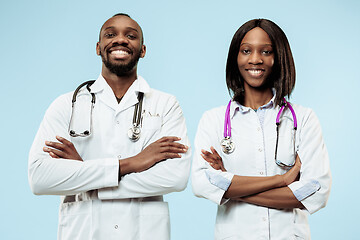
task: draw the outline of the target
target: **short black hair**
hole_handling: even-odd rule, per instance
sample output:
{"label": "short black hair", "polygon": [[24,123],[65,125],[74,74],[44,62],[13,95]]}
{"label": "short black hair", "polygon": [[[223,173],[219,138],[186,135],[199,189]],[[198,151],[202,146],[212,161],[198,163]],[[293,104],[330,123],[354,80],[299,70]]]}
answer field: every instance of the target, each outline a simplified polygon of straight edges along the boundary
{"label": "short black hair", "polygon": [[[119,16],[124,16],[129,18],[135,21],[138,25],[141,31],[141,37],[142,35],[141,41],[141,45],[143,45],[144,41],[144,35],[141,27],[134,19],[130,17],[131,16],[125,13],[118,13],[114,15],[111,18]],[[106,23],[104,23],[100,29],[99,36],[99,40],[100,42],[101,31],[103,27],[103,25]]]}
{"label": "short black hair", "polygon": [[118,13],[112,16],[113,17],[120,16],[124,16],[128,17],[132,19],[133,18],[129,17],[131,16],[125,13]]}
{"label": "short black hair", "polygon": [[226,67],[226,82],[230,94],[234,94],[233,99],[243,104],[244,94],[244,81],[241,75],[238,67],[237,60],[241,42],[246,34],[246,33],[255,28],[259,27],[267,33],[272,43],[274,51],[274,64],[271,75],[269,77],[268,82],[269,86],[275,88],[276,92],[275,104],[280,106],[282,99],[286,96],[290,96],[295,84],[295,66],[292,54],[288,40],[285,34],[279,26],[270,20],[266,19],[254,19],[245,23],[237,30],[232,39],[229,50]]}

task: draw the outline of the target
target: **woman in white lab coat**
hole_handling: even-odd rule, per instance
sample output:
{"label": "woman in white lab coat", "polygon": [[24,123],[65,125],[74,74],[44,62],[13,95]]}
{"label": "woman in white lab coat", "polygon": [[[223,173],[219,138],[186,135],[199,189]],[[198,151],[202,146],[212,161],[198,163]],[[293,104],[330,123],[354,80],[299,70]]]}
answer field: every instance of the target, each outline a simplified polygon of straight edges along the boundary
{"label": "woman in white lab coat", "polygon": [[195,196],[206,198],[218,204],[215,232],[215,239],[310,239],[310,229],[308,223],[308,216],[325,206],[330,193],[331,179],[328,156],[318,119],[311,109],[287,102],[285,98],[290,96],[295,84],[295,67],[289,43],[284,33],[274,22],[264,19],[255,19],[247,22],[238,29],[231,42],[226,67],[226,81],[229,91],[233,96],[228,106],[219,107],[205,112],[199,124],[195,140],[195,153],[192,170],[192,185]]}

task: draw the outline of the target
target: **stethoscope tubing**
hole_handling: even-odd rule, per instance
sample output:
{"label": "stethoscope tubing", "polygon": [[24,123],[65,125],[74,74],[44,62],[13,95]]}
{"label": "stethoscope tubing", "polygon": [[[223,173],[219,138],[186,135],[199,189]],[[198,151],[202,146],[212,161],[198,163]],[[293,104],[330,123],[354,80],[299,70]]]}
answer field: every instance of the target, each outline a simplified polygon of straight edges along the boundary
{"label": "stethoscope tubing", "polygon": [[[297,120],[295,112],[293,108],[289,102],[288,103],[284,97],[282,100],[281,106],[276,118],[276,131],[277,133],[275,149],[275,161],[278,166],[282,167],[289,168],[293,166],[295,162],[295,160],[293,164],[286,164],[282,162],[277,159],[277,153],[278,147],[279,133],[280,119],[283,113],[285,108],[288,107],[292,115],[294,124],[294,135],[293,139],[294,143],[293,142],[294,148],[294,155],[295,153],[295,141],[297,126]],[[230,112],[231,104],[232,100],[230,100],[227,106],[225,114],[224,129],[224,139],[220,140],[220,144],[224,153],[229,154],[233,152],[235,147],[231,137],[231,121]]]}
{"label": "stethoscope tubing", "polygon": [[[96,100],[95,94],[91,92],[90,86],[96,81],[94,80],[89,80],[79,85],[74,92],[72,98],[72,108],[69,125],[68,131],[70,136],[75,137],[87,137],[91,135],[93,126],[92,120],[93,110]],[[75,104],[77,97],[78,93],[83,86],[84,88],[85,84],[87,89],[88,90],[92,97],[91,101],[90,120],[90,128],[81,133],[77,133],[73,130],[71,128],[73,119]],[[141,130],[141,122],[142,106],[144,94],[143,92],[139,92],[137,98],[138,96],[138,103],[135,104],[134,112],[133,117],[133,122],[132,126],[129,130],[128,132],[128,136],[131,141],[135,142],[140,138]]]}
{"label": "stethoscope tubing", "polygon": [[75,104],[77,97],[77,95],[81,88],[86,85],[87,90],[88,90],[92,97],[91,102],[90,116],[92,116],[92,112],[95,104],[96,98],[94,93],[91,93],[91,91],[90,86],[96,81],[94,80],[89,80],[79,85],[74,92],[72,98],[72,110],[69,125],[68,131],[70,136],[75,137],[86,137],[91,135],[93,126],[92,119],[92,117],[90,117],[90,126],[89,130],[85,130],[85,131],[81,133],[77,133],[73,130],[71,128],[71,124],[73,119]]}
{"label": "stethoscope tubing", "polygon": [[283,104],[282,104],[280,109],[277,115],[276,122],[277,125],[281,124],[280,123],[280,118],[284,109],[286,108],[284,107],[288,107],[290,110],[293,118],[294,124],[294,129],[297,129],[297,120],[295,112],[293,108],[289,102],[288,103],[284,97],[283,100]]}
{"label": "stethoscope tubing", "polygon": [[227,106],[226,112],[225,115],[224,133],[224,138],[228,138],[227,137],[231,138],[231,126],[230,115],[230,111],[231,101],[233,100],[230,100]]}

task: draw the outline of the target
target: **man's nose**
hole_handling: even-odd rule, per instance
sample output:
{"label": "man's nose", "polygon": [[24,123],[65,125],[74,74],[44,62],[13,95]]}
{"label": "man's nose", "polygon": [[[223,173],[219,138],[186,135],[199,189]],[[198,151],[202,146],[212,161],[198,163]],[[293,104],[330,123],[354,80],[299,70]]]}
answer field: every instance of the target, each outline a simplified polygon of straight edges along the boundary
{"label": "man's nose", "polygon": [[120,45],[127,45],[129,42],[129,38],[128,40],[127,36],[119,34],[120,35],[117,35],[114,39],[114,43],[118,43]]}

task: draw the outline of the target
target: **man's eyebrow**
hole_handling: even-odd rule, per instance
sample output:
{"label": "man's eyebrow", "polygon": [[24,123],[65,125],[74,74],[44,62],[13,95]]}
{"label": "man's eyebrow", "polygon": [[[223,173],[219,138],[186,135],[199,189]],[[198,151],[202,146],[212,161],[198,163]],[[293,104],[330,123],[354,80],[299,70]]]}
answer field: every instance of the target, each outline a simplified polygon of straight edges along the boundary
{"label": "man's eyebrow", "polygon": [[[105,31],[109,29],[113,29],[116,27],[112,26],[108,26],[110,27],[106,27],[106,28],[102,30]],[[126,27],[127,29],[132,30],[138,32],[139,32],[136,28],[130,27]]]}
{"label": "man's eyebrow", "polygon": [[109,29],[116,28],[114,26],[111,26],[107,27],[104,29],[102,30],[104,31]]}
{"label": "man's eyebrow", "polygon": [[132,30],[137,32],[139,31],[135,28],[131,27],[127,27],[127,29]]}

